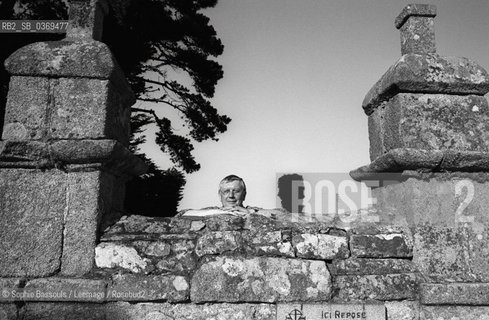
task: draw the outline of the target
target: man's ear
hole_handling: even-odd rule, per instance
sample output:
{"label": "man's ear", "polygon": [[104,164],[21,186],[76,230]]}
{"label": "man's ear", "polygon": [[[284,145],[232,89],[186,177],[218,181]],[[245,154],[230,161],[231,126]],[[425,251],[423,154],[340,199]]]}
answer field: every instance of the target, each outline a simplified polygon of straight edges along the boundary
{"label": "man's ear", "polygon": [[243,203],[246,197],[246,190],[244,190],[243,199]]}

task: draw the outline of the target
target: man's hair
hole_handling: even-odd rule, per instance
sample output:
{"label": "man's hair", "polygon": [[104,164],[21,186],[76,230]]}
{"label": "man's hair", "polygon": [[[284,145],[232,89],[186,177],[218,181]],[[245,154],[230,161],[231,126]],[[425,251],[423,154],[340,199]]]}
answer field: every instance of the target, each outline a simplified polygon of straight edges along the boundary
{"label": "man's hair", "polygon": [[239,181],[242,183],[244,191],[246,192],[246,186],[244,180],[238,176],[234,175],[229,175],[225,177],[224,177],[219,184],[219,191],[223,184],[228,183],[234,181]]}

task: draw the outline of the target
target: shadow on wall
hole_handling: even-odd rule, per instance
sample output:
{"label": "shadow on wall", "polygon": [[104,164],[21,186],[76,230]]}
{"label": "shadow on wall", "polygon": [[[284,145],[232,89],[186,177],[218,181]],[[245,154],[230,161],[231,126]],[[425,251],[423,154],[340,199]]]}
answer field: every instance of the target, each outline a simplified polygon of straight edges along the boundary
{"label": "shadow on wall", "polygon": [[132,214],[156,217],[171,217],[176,216],[178,205],[183,196],[182,192],[186,181],[183,174],[179,171],[175,169],[162,170],[152,170],[148,173],[133,179],[126,184],[125,208],[128,214]]}
{"label": "shadow on wall", "polygon": [[288,174],[281,176],[278,180],[278,196],[281,200],[281,207],[285,209],[290,212],[299,213],[303,213],[303,209],[304,189],[304,179],[302,175],[296,174]]}

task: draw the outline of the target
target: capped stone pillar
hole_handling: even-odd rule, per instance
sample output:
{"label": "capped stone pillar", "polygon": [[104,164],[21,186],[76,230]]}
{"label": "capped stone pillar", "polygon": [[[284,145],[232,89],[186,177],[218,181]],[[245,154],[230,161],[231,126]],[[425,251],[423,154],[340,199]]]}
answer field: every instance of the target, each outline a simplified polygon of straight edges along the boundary
{"label": "capped stone pillar", "polygon": [[489,91],[489,75],[485,69],[470,59],[459,57],[446,57],[436,54],[432,22],[437,9],[433,5],[407,5],[396,20],[396,25],[401,28],[401,43],[403,55],[381,78],[366,95],[362,106],[369,119],[370,157],[371,161],[397,148],[409,148],[427,150],[448,150],[489,152],[489,104],[483,95]]}
{"label": "capped stone pillar", "polygon": [[4,124],[0,146],[0,249],[0,277],[43,277],[57,274],[65,276],[80,276],[90,271],[93,265],[99,226],[107,224],[121,214],[126,180],[145,171],[145,164],[127,149],[129,142],[130,107],[136,100],[120,68],[106,45],[93,39],[100,38],[101,30],[102,1],[87,1],[71,1],[70,16],[71,25],[66,38],[62,41],[33,43],[17,50],[4,63],[11,76]]}
{"label": "capped stone pillar", "polygon": [[400,30],[401,42],[401,53],[402,55],[410,53],[425,54],[436,53],[434,22],[434,18],[436,15],[436,8],[434,5],[418,4],[411,4],[406,6],[395,20],[395,27]]}
{"label": "capped stone pillar", "polygon": [[363,109],[368,118],[371,163],[349,173],[356,180],[379,180],[381,186],[372,190],[381,224],[406,226],[411,229],[414,239],[413,259],[425,282],[420,288],[421,304],[426,305],[468,305],[489,305],[489,295],[479,293],[489,289],[489,220],[488,212],[489,204],[489,104],[484,96],[489,90],[489,74],[485,69],[470,59],[459,57],[446,57],[436,54],[433,30],[433,18],[436,12],[433,5],[408,5],[396,20],[396,25],[401,31],[402,56],[381,78],[368,93],[363,102]]}

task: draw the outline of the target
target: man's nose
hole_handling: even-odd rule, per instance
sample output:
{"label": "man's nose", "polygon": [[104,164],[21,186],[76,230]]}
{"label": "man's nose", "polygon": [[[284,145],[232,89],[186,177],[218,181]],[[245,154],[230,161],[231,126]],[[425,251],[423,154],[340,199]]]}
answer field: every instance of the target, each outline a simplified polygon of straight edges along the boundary
{"label": "man's nose", "polygon": [[233,197],[235,196],[235,191],[231,190],[230,192],[230,196]]}

